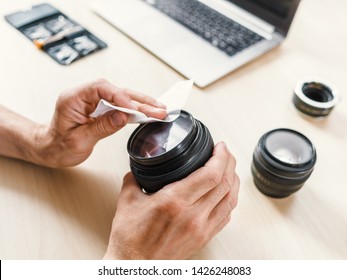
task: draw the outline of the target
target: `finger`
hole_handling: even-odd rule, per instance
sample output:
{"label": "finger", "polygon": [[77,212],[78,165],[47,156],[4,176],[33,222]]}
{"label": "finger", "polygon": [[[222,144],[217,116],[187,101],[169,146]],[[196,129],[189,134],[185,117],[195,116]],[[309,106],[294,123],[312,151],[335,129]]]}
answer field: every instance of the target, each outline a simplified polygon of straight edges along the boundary
{"label": "finger", "polygon": [[95,110],[95,105],[90,103],[84,102],[79,95],[83,89],[74,89],[63,92],[60,96],[57,101],[56,106],[56,110],[60,115],[65,116],[73,115],[73,122],[76,122],[80,124],[84,124],[89,122],[89,114]]}
{"label": "finger", "polygon": [[123,89],[125,93],[131,97],[131,99],[143,104],[146,104],[163,109],[166,109],[166,105],[151,97],[133,90],[127,89]]}
{"label": "finger", "polygon": [[117,106],[133,109],[137,109],[135,105],[131,103],[131,98],[125,91],[120,89],[104,79],[99,80],[82,86],[78,89],[79,96],[84,102],[89,103],[96,105],[101,99],[103,99],[116,105]]}
{"label": "finger", "polygon": [[210,231],[209,240],[211,239],[217,234],[230,222],[231,218],[231,214],[229,215],[222,220],[217,226]]}
{"label": "finger", "polygon": [[88,126],[88,128],[89,136],[93,138],[96,142],[108,136],[109,136],[118,131],[122,128],[127,124],[128,119],[126,114],[118,111],[113,111],[105,114],[96,119],[91,123]]}
{"label": "finger", "polygon": [[102,79],[82,86],[76,91],[79,92],[79,96],[85,104],[89,104],[92,108],[89,113],[95,110],[96,106],[101,99],[105,99],[107,101],[112,103],[117,106],[128,108],[141,111],[148,116],[160,119],[164,119],[167,114],[166,109],[165,111],[166,106],[153,98],[132,90],[128,89],[121,89],[115,86],[109,82]]}
{"label": "finger", "polygon": [[147,197],[142,191],[135,178],[131,172],[129,172],[124,176],[123,180],[123,184],[120,195],[120,200],[118,201],[124,201],[124,203],[130,203],[138,200],[139,199],[143,199]]}
{"label": "finger", "polygon": [[146,116],[155,118],[160,119],[164,119],[167,115],[167,111],[164,109],[152,106],[147,104],[139,103],[140,102],[133,101],[133,103],[137,106],[138,110],[145,114]]}
{"label": "finger", "polygon": [[198,207],[204,211],[209,215],[210,213],[216,206],[225,196],[225,195],[231,191],[234,185],[234,176],[238,176],[235,173],[235,164],[236,164],[234,159],[231,155],[229,158],[228,164],[226,168],[222,179],[220,184],[207,193],[203,196],[197,201]]}
{"label": "finger", "polygon": [[166,188],[163,188],[163,191],[168,192],[174,192],[176,196],[185,201],[192,204],[195,202],[212,189],[216,187],[221,181],[224,173],[227,166],[229,157],[230,155],[224,143],[218,143],[215,147],[213,154],[209,161],[201,168],[191,174],[187,177],[183,179],[172,184]]}
{"label": "finger", "polygon": [[234,183],[232,188],[231,190],[232,206],[234,210],[237,207],[238,203],[239,194],[240,184],[240,180],[237,174],[235,174],[234,179]]}
{"label": "finger", "polygon": [[211,226],[213,228],[220,224],[224,218],[231,214],[231,212],[237,205],[238,198],[239,184],[239,179],[237,175],[235,175],[233,185],[231,189],[225,196],[216,206],[211,212],[208,218],[208,222]]}

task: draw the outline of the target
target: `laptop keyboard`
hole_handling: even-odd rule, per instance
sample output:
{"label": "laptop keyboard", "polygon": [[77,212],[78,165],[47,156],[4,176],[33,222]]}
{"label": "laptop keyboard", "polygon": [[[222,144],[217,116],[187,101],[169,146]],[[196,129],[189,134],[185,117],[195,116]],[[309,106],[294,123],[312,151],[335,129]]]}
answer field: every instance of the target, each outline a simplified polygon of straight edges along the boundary
{"label": "laptop keyboard", "polygon": [[195,33],[228,55],[231,56],[264,39],[264,38],[243,26],[198,1],[194,0],[143,0],[148,4],[157,9]]}

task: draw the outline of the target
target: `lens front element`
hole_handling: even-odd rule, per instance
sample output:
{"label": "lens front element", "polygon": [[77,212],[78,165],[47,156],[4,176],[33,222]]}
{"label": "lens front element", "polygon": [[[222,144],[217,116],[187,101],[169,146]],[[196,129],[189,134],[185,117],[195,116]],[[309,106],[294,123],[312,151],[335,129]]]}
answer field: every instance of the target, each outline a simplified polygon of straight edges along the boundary
{"label": "lens front element", "polygon": [[279,161],[283,162],[284,164],[295,165],[299,165],[304,164],[311,160],[314,151],[312,145],[308,142],[306,138],[304,138],[299,134],[291,132],[293,131],[281,130],[276,131],[268,134],[265,140],[265,147],[269,154]]}
{"label": "lens front element", "polygon": [[168,152],[178,145],[186,138],[188,134],[192,129],[192,119],[182,116],[180,116],[175,122],[171,123],[157,123],[150,125],[152,126],[151,133],[147,134],[143,133],[138,135],[139,139],[138,140],[141,145],[137,151],[139,152],[138,157],[149,158],[158,156]]}

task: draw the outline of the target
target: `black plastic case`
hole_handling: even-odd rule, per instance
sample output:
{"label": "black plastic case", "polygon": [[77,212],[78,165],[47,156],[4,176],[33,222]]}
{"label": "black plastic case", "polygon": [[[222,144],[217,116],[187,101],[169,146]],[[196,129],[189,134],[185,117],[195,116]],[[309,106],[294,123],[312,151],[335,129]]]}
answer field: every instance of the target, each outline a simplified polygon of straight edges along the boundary
{"label": "black plastic case", "polygon": [[107,47],[107,44],[105,43],[79,24],[51,5],[46,3],[33,6],[30,10],[21,11],[5,16],[6,21],[8,22],[33,42],[37,46],[45,52],[61,65],[69,65],[73,62],[96,51]]}

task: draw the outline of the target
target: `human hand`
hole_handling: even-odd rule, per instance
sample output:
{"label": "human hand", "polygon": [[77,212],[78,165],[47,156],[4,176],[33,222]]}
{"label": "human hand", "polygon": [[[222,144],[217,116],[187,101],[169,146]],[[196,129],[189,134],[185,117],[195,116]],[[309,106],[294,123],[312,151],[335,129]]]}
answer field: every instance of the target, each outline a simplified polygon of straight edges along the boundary
{"label": "human hand", "polygon": [[166,118],[165,106],[152,98],[128,89],[122,89],[115,86],[105,80],[99,80],[66,91],[58,98],[53,118],[49,126],[39,126],[36,135],[36,148],[31,161],[41,165],[52,167],[63,167],[76,165],[82,162],[89,157],[96,143],[100,140],[118,131],[127,124],[127,114],[117,111],[111,111],[96,119],[89,118],[89,114],[94,111],[100,99],[104,99],[115,105],[132,109],[138,110],[149,116],[161,119]]}
{"label": "human hand", "polygon": [[118,200],[117,209],[113,222],[108,248],[104,258],[109,259],[186,259],[202,247],[222,229],[230,220],[231,212],[237,205],[239,186],[239,179],[235,171],[236,162],[224,143],[218,143],[215,148],[212,156],[205,166],[199,169],[184,179],[166,186],[159,191],[151,195],[147,195],[142,192],[131,172],[125,176],[123,186]]}

